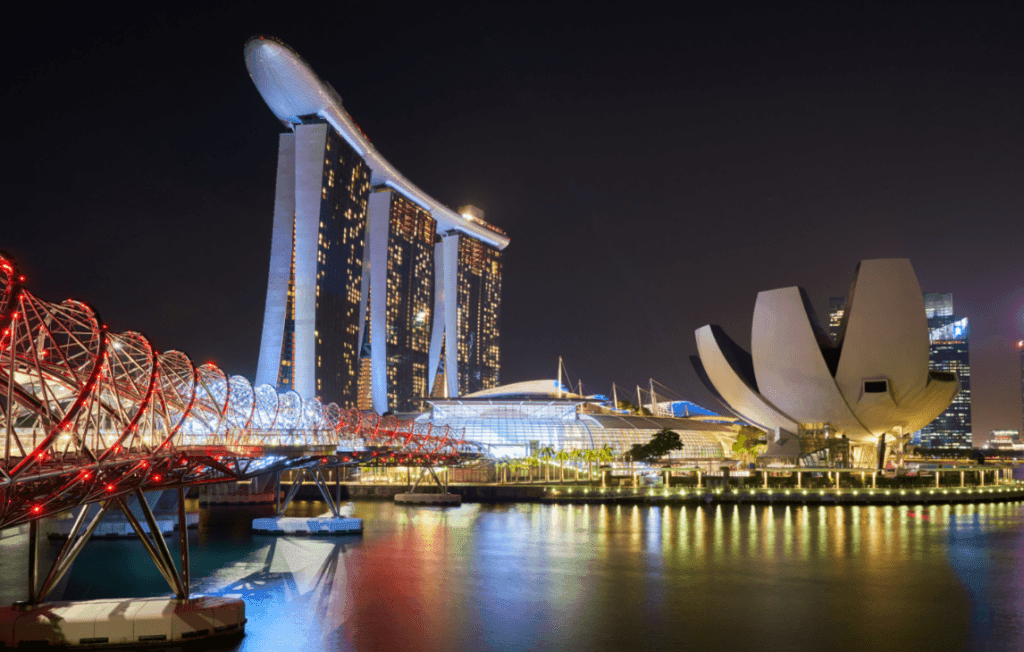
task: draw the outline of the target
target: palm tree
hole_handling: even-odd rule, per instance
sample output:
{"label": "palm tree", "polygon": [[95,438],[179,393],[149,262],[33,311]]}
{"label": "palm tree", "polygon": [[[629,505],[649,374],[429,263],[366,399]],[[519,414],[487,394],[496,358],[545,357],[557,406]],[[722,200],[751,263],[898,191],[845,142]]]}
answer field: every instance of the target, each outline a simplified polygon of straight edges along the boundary
{"label": "palm tree", "polygon": [[511,461],[507,458],[501,458],[495,465],[496,469],[498,469],[498,480],[500,484],[505,484],[507,479],[506,474],[507,469],[511,466]]}
{"label": "palm tree", "polygon": [[532,467],[539,467],[540,461],[537,457],[532,456],[525,459],[524,462],[529,470],[528,482],[533,482],[533,478]]}
{"label": "palm tree", "polygon": [[550,481],[550,467],[549,463],[551,458],[555,456],[555,450],[550,446],[546,446],[539,449],[538,453],[538,457],[545,460],[545,481]]}
{"label": "palm tree", "polygon": [[593,463],[599,459],[599,452],[594,449],[588,449],[583,451],[583,455],[584,459],[588,462],[588,472],[587,476],[588,480],[592,480],[592,469]]}
{"label": "palm tree", "polygon": [[[602,463],[611,463],[615,458],[614,450],[612,448],[608,443],[603,446],[597,452],[599,461]],[[602,470],[602,488],[604,485],[604,473]]]}
{"label": "palm tree", "polygon": [[584,456],[584,452],[579,449],[574,449],[569,452],[571,458],[574,462],[575,472],[575,481],[578,482],[580,474],[580,467],[579,462]]}
{"label": "palm tree", "polygon": [[510,464],[513,471],[516,475],[515,480],[516,483],[520,482],[522,478],[522,472],[526,467],[522,459],[518,458],[511,460]]}
{"label": "palm tree", "polygon": [[564,463],[572,457],[569,451],[562,449],[557,452],[555,457],[560,463],[560,482],[564,482]]}

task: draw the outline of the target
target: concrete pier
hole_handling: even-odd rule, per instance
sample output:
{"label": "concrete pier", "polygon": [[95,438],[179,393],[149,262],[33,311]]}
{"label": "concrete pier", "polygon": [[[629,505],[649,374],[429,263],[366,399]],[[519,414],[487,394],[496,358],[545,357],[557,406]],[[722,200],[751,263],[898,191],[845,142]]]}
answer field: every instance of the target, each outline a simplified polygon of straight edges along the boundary
{"label": "concrete pier", "polygon": [[0,644],[10,648],[22,646],[42,647],[47,645],[70,646],[121,646],[135,650],[141,645],[162,644],[243,635],[246,622],[244,601],[236,598],[199,596],[185,600],[170,598],[112,599],[71,602],[51,602],[32,607],[20,605],[0,608]]}
{"label": "concrete pier", "polygon": [[251,483],[225,483],[208,485],[202,488],[199,493],[199,506],[272,505],[280,498],[275,487],[266,486],[262,491],[258,491],[256,486]]}
{"label": "concrete pier", "polygon": [[[92,536],[96,538],[123,538],[128,539],[137,537],[128,520],[122,516],[112,514],[102,521],[96,529]],[[51,539],[67,539],[74,521],[72,518],[60,518],[47,522],[48,531],[47,536]],[[156,514],[156,522],[162,535],[169,536],[178,528],[178,519],[176,514],[172,516]],[[187,529],[197,529],[199,524],[199,513],[186,513]],[[147,522],[143,521],[140,526],[148,534],[150,530]]]}
{"label": "concrete pier", "polygon": [[402,493],[394,495],[394,500],[397,504],[424,505],[457,506],[461,505],[461,495],[452,493]]}
{"label": "concrete pier", "polygon": [[363,520],[358,518],[346,517],[321,516],[309,518],[299,517],[270,517],[253,519],[253,532],[263,534],[316,535],[336,535],[359,534],[363,533]]}

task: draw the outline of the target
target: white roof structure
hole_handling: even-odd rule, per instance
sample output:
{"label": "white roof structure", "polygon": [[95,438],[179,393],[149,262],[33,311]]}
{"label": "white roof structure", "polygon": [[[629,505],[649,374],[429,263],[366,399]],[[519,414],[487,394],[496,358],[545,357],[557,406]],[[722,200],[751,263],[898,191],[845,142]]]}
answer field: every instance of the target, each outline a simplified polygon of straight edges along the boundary
{"label": "white roof structure", "polygon": [[833,343],[811,307],[805,291],[797,286],[759,292],[754,311],[751,354],[739,347],[716,325],[707,325],[695,331],[698,355],[690,359],[706,385],[729,409],[742,418],[765,429],[797,433],[801,425],[816,427],[827,424],[832,432],[845,435],[855,442],[875,442],[880,435],[890,434],[903,437],[923,427],[944,411],[961,388],[955,374],[929,370],[929,334],[922,295],[912,266],[907,259],[863,260],[859,265],[848,298],[838,341]]}
{"label": "white roof structure", "polygon": [[595,449],[608,445],[619,454],[627,450],[634,444],[645,444],[659,431],[666,428],[678,433],[685,448],[673,452],[669,457],[708,461],[724,459],[735,439],[735,429],[728,424],[710,423],[698,419],[591,413],[584,408],[594,399],[563,391],[561,398],[557,396],[557,379],[543,379],[509,384],[453,399],[430,399],[431,411],[418,417],[416,421],[463,432],[466,440],[485,445],[497,457],[522,455],[534,443],[541,447],[550,446],[556,450]]}
{"label": "white roof structure", "polygon": [[[542,380],[525,381],[503,385],[478,391],[464,396],[465,399],[492,398],[498,399],[508,397],[545,397],[554,398],[558,396],[558,381],[554,379],[544,379]],[[561,398],[586,400],[587,397],[564,390],[561,393]]]}
{"label": "white roof structure", "polygon": [[278,118],[289,127],[307,121],[314,116],[327,122],[347,141],[366,162],[372,171],[371,184],[375,186],[386,186],[428,211],[437,222],[437,232],[459,231],[501,250],[509,245],[509,238],[487,223],[468,214],[462,215],[435,200],[407,179],[378,152],[344,109],[340,97],[329,84],[323,82],[303,59],[287,45],[272,37],[261,35],[251,38],[245,45],[244,55],[247,68],[254,83],[267,104]]}

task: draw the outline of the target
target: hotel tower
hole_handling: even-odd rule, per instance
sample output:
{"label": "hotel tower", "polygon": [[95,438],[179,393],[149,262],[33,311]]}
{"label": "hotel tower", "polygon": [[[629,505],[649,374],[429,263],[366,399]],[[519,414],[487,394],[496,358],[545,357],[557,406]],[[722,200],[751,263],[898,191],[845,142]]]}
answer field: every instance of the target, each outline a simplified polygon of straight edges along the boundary
{"label": "hotel tower", "polygon": [[271,110],[289,130],[280,135],[267,300],[256,380],[349,407],[371,407],[376,413],[417,410],[423,399],[434,394],[452,397],[498,385],[502,251],[510,241],[502,231],[484,221],[482,211],[470,205],[453,212],[416,187],[382,157],[344,109],[340,97],[290,47],[271,37],[257,36],[245,43],[245,60],[252,80]]}

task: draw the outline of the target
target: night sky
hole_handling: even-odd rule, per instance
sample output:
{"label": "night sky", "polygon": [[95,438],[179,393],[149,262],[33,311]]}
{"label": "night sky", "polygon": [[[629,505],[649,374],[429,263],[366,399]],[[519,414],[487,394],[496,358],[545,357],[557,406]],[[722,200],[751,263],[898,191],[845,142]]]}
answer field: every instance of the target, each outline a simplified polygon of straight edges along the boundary
{"label": "night sky", "polygon": [[1023,14],[1016,3],[823,6],[721,5],[683,15],[690,5],[586,4],[573,9],[518,3],[511,8],[326,2],[217,10],[104,14],[86,3],[76,10],[5,8],[7,53],[3,84],[4,134],[0,246],[17,257],[36,296],[87,300],[115,330],[140,330],[160,349],[180,348],[199,361],[213,359],[228,372],[254,376],[266,293],[278,135],[283,129],[249,80],[242,57],[243,42],[256,32],[277,36],[298,51],[341,94],[347,109],[384,155],[415,184],[453,208],[472,202],[512,238],[506,253],[502,313],[502,382],[554,377],[559,354],[588,391],[609,393],[612,381],[631,389],[651,377],[694,401],[717,409],[689,366],[694,328],[716,322],[746,347],[757,291],[802,284],[823,317],[831,296],[845,295],[859,259],[910,257],[924,291],[953,292],[955,312],[970,317],[974,434],[979,445],[992,429],[1022,427],[1017,340],[1024,336],[1021,217],[1024,213]]}

